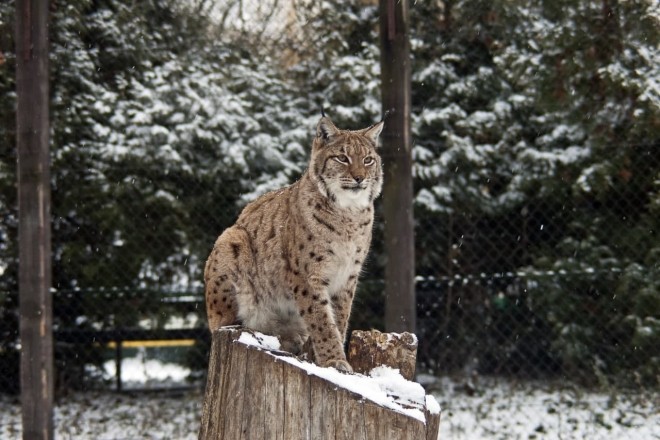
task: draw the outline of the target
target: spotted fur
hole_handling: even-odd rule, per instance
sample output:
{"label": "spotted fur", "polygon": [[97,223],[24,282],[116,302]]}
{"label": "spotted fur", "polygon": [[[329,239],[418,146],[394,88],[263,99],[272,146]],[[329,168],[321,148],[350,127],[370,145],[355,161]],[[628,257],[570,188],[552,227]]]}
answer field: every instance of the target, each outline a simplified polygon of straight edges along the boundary
{"label": "spotted fur", "polygon": [[381,160],[376,150],[383,122],[358,131],[339,130],[325,115],[318,123],[308,169],[296,183],[282,189],[265,194],[245,207],[235,225],[224,231],[217,240],[205,266],[205,287],[208,322],[211,329],[238,323],[258,331],[279,336],[284,349],[298,353],[310,336],[317,364],[350,371],[343,349],[349,317],[359,275],[370,245],[374,214],[373,203],[381,192],[382,182]]}

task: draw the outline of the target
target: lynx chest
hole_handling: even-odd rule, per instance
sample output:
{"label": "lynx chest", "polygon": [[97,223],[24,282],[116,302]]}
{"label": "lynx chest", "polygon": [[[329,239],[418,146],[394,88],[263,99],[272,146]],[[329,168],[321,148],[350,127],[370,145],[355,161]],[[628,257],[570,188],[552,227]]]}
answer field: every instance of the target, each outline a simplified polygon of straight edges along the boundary
{"label": "lynx chest", "polygon": [[362,265],[364,250],[363,251],[364,244],[358,242],[363,240],[356,240],[358,241],[342,242],[333,243],[330,247],[333,253],[332,257],[329,261],[326,270],[326,276],[330,283],[328,287],[330,294],[338,293],[345,287],[350,279],[357,278]]}

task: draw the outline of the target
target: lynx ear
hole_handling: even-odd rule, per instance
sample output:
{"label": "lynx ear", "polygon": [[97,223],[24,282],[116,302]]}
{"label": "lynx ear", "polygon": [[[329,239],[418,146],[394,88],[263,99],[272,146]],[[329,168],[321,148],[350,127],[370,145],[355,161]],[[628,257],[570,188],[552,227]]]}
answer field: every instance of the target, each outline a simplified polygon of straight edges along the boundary
{"label": "lynx ear", "polygon": [[339,131],[337,128],[328,117],[323,116],[320,120],[317,126],[316,135],[325,141],[329,140],[330,138],[339,133]]}
{"label": "lynx ear", "polygon": [[378,143],[378,138],[380,134],[382,131],[384,125],[384,121],[375,124],[363,130],[363,135],[364,135],[370,139],[376,144]]}

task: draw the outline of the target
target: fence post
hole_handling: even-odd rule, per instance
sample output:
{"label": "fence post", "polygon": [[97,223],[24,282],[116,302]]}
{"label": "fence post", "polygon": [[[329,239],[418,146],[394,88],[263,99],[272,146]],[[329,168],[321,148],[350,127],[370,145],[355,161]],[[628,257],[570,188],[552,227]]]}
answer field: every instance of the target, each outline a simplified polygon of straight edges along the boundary
{"label": "fence post", "polygon": [[122,391],[122,377],[121,379],[122,373],[122,340],[118,337],[115,341],[115,352],[116,374],[116,391]]}
{"label": "fence post", "polygon": [[53,439],[53,357],[51,272],[49,117],[48,17],[50,2],[39,0],[18,0],[16,4],[17,111],[18,200],[19,208],[19,275],[21,362],[20,384],[21,388],[23,439]]}
{"label": "fence post", "polygon": [[382,136],[385,179],[383,190],[383,202],[385,237],[385,248],[387,259],[385,274],[385,292],[386,296],[385,325],[388,332],[415,332],[416,320],[416,307],[414,277],[415,270],[413,212],[412,163],[410,117],[411,105],[411,77],[408,8],[407,0],[380,0],[381,72],[382,106],[384,112],[393,111],[386,121]]}

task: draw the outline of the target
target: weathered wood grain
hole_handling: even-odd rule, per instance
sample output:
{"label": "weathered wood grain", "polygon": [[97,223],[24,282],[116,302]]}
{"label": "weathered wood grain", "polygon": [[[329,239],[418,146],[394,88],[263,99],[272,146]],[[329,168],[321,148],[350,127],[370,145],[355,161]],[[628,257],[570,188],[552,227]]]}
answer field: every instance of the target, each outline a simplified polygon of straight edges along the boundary
{"label": "weathered wood grain", "polygon": [[337,395],[336,420],[341,422],[336,426],[336,440],[367,440],[364,422],[363,402],[359,397],[343,389],[337,389],[336,393]]}
{"label": "weathered wood grain", "polygon": [[264,439],[281,440],[287,440],[284,436],[284,411],[285,405],[284,382],[284,371],[286,364],[280,361],[272,361],[272,357],[263,352],[256,352],[259,354],[258,358],[263,367],[263,375],[269,379],[263,381],[264,393],[264,404],[265,409],[264,414]]}
{"label": "weathered wood grain", "polygon": [[311,432],[320,435],[319,440],[335,440],[336,436],[335,432],[336,428],[335,423],[335,417],[337,405],[337,397],[336,388],[328,387],[325,380],[315,376],[310,376],[310,394],[311,416]]}
{"label": "weathered wood grain", "polygon": [[341,440],[426,440],[437,439],[439,427],[439,414],[432,414],[425,409],[426,423],[412,417],[381,406],[333,383],[286,361],[281,352],[273,353],[263,348],[246,345],[237,341],[243,330],[228,328],[213,332],[208,379],[199,436],[200,440],[242,439],[251,440]]}
{"label": "weathered wood grain", "polygon": [[230,357],[223,362],[227,374],[223,374],[224,382],[224,388],[226,391],[223,408],[220,408],[221,413],[224,413],[224,439],[235,439],[246,438],[242,436],[242,426],[245,392],[247,357],[248,350],[244,349],[240,344],[231,343]]}
{"label": "weathered wood grain", "polygon": [[309,401],[310,391],[310,379],[306,372],[287,364],[283,376],[285,398],[284,405],[284,438],[289,439],[312,439],[310,428],[310,422],[311,406]]}
{"label": "weathered wood grain", "polygon": [[265,421],[266,406],[265,383],[271,380],[268,376],[267,370],[261,358],[260,353],[254,350],[246,350],[245,391],[241,434],[240,438],[245,440],[252,439],[264,439],[266,419]]}
{"label": "weathered wood grain", "polygon": [[426,424],[426,435],[425,440],[439,440],[439,433],[441,413],[432,413],[425,408]]}
{"label": "weathered wood grain", "polygon": [[202,418],[199,436],[199,439],[214,438],[222,438],[222,428],[221,424],[223,420],[212,416],[220,411],[220,407],[224,400],[221,394],[225,387],[223,381],[223,373],[227,369],[222,367],[222,360],[231,358],[227,353],[223,353],[223,349],[230,349],[230,344],[225,342],[229,337],[230,333],[226,332],[221,332],[212,340],[206,389],[206,397],[203,404],[202,413]]}

